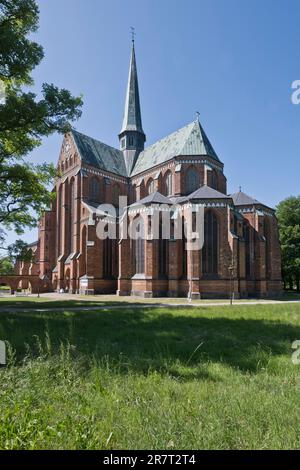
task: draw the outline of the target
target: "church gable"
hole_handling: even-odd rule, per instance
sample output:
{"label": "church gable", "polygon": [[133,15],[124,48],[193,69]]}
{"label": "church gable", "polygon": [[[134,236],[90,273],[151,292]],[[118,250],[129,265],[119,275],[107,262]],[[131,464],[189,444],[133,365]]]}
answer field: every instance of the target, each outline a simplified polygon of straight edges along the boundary
{"label": "church gable", "polygon": [[77,148],[73,139],[70,133],[65,135],[62,145],[58,162],[58,169],[62,174],[66,172],[71,168],[79,163],[79,157]]}

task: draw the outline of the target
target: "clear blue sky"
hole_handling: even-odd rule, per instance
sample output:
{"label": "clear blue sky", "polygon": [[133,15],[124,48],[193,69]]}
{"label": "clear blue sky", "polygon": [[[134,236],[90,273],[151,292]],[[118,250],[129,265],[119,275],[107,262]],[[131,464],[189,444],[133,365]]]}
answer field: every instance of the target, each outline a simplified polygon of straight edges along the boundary
{"label": "clear blue sky", "polygon": [[[130,54],[130,26],[136,27],[136,49],[143,123],[148,145],[192,121],[199,109],[201,122],[217,153],[225,165],[225,173],[228,179],[228,192],[235,192],[241,184],[244,191],[272,207],[287,196],[300,193],[299,186],[300,155],[299,148],[300,122],[300,107],[291,103],[291,83],[300,77],[299,47],[300,41],[300,1],[257,0],[40,0],[40,28],[34,39],[44,46],[45,58],[34,74],[36,91],[46,81],[69,89],[74,95],[83,93],[84,105],[82,118],[74,125],[78,130],[114,146],[118,146],[118,133],[121,127]],[[32,154],[34,161],[57,161],[62,139],[60,135],[45,140],[42,147]],[[31,241],[36,238],[36,232],[32,231],[23,238]]]}

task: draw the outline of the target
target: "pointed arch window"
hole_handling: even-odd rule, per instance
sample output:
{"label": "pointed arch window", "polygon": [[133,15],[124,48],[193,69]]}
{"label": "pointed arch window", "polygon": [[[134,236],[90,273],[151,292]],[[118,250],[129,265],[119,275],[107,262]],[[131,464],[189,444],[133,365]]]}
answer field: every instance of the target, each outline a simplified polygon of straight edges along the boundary
{"label": "pointed arch window", "polygon": [[144,250],[144,239],[142,238],[138,238],[135,242],[135,273],[138,274],[144,274],[145,270],[145,258],[144,260],[145,255]]}
{"label": "pointed arch window", "polygon": [[136,202],[136,185],[133,185],[131,188],[131,201],[129,202],[134,203]]}
{"label": "pointed arch window", "polygon": [[218,185],[217,181],[218,181],[216,172],[214,169],[211,174],[211,187],[216,190],[218,189]]}
{"label": "pointed arch window", "polygon": [[245,269],[246,277],[250,277],[251,275],[251,248],[250,229],[248,223],[244,223],[243,228],[243,236],[245,243]]}
{"label": "pointed arch window", "polygon": [[87,251],[86,253],[87,245],[87,230],[86,225],[84,225],[81,231],[81,242],[80,240],[81,248],[81,252],[79,260],[80,262],[80,276],[84,275],[86,274],[87,264]]}
{"label": "pointed arch window", "polygon": [[115,207],[119,207],[119,199],[121,191],[120,192],[120,187],[117,183],[113,185],[112,192],[112,203]]}
{"label": "pointed arch window", "polygon": [[159,254],[158,252],[159,259],[159,276],[165,279],[168,275],[169,255],[169,244],[167,239],[163,238],[162,222],[162,218],[160,213],[159,237]]}
{"label": "pointed arch window", "polygon": [[216,216],[213,211],[209,210],[205,215],[204,222],[204,245],[202,251],[202,270],[204,275],[218,275],[219,247],[219,227],[218,220]]}
{"label": "pointed arch window", "polygon": [[132,246],[133,262],[135,274],[144,274],[145,272],[145,247],[144,228],[144,224],[142,218],[140,218],[137,222],[136,229],[136,233],[140,234],[139,235],[135,240],[132,240]]}
{"label": "pointed arch window", "polygon": [[70,224],[70,239],[69,252],[76,251],[76,246],[74,234],[75,228],[75,183],[74,179],[72,179],[70,185],[70,220],[69,218]]}
{"label": "pointed arch window", "polygon": [[267,217],[264,220],[264,226],[265,246],[265,266],[266,278],[270,278],[271,264],[271,256],[270,251],[271,245],[270,247],[271,236],[271,232],[270,221]]}
{"label": "pointed arch window", "polygon": [[185,219],[186,218],[182,217],[182,278],[187,278],[187,272],[188,258],[187,260],[188,253],[186,247],[187,242],[186,235],[186,224]]}
{"label": "pointed arch window", "polygon": [[165,177],[165,195],[167,196],[171,196],[173,194],[172,179],[172,175],[171,171],[168,171]]}
{"label": "pointed arch window", "polygon": [[199,188],[200,183],[199,180],[199,176],[197,171],[196,168],[192,167],[191,167],[187,170],[185,178],[185,190],[187,194],[189,194],[195,191]]}
{"label": "pointed arch window", "polygon": [[90,200],[94,202],[99,202],[100,198],[100,185],[99,181],[97,177],[93,177],[90,182],[90,190],[89,192]]}
{"label": "pointed arch window", "polygon": [[113,268],[112,270],[113,260],[113,248],[112,239],[108,237],[107,238],[103,240],[103,278],[107,279],[112,278],[113,274]]}
{"label": "pointed arch window", "polygon": [[58,193],[57,204],[57,222],[56,226],[57,230],[57,257],[59,257],[62,252],[61,239],[62,241],[62,226],[63,228],[62,219],[62,185],[63,187],[62,183],[59,187]]}
{"label": "pointed arch window", "polygon": [[147,184],[147,190],[149,196],[151,194],[154,193],[154,181],[151,177]]}

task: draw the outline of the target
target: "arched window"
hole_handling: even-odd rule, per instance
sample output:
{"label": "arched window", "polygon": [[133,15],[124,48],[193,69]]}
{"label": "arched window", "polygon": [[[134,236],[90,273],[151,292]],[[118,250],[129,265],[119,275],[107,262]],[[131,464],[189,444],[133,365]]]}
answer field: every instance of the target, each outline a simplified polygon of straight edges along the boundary
{"label": "arched window", "polygon": [[131,203],[135,203],[136,201],[136,185],[133,185],[131,188]]}
{"label": "arched window", "polygon": [[79,260],[80,264],[80,276],[82,276],[86,274],[87,265],[86,260],[87,262],[87,231],[86,226],[85,224],[82,228],[81,233],[81,237],[80,248],[81,246],[80,252],[81,252]]}
{"label": "arched window", "polygon": [[243,237],[245,241],[245,269],[246,277],[249,277],[251,274],[251,247],[250,242],[251,244],[250,235],[250,229],[248,224],[244,222],[243,229]]}
{"label": "arched window", "polygon": [[145,270],[144,250],[144,244],[145,242],[143,238],[138,238],[135,242],[135,247],[136,267],[136,274],[144,274]]}
{"label": "arched window", "polygon": [[63,227],[61,216],[62,218],[62,189],[63,185],[61,184],[59,187],[58,191],[57,202],[57,221],[56,225],[57,233],[57,259],[62,253],[61,245],[62,233],[62,225]]}
{"label": "arched window", "polygon": [[69,220],[70,222],[70,238],[69,251],[71,252],[76,251],[75,242],[74,232],[75,212],[75,184],[74,179],[72,179],[70,185],[70,216]]}
{"label": "arched window", "polygon": [[149,196],[151,194],[154,193],[154,180],[151,178],[150,178],[147,184],[147,190]]}
{"label": "arched window", "polygon": [[187,240],[186,237],[186,224],[185,219],[186,218],[182,217],[182,262],[182,278],[186,278],[187,276],[187,269],[188,261],[187,257],[188,253],[186,247]]}
{"label": "arched window", "polygon": [[271,238],[271,232],[270,221],[267,217],[264,220],[264,226],[265,246],[265,262],[266,278],[270,278],[271,259],[270,248],[271,248],[270,244]]}
{"label": "arched window", "polygon": [[165,195],[167,196],[171,196],[173,194],[172,179],[172,175],[171,171],[168,171],[165,177]]}
{"label": "arched window", "polygon": [[194,167],[190,167],[187,171],[186,173],[185,180],[185,191],[188,195],[189,194],[195,191],[199,188],[199,176],[197,171]]}
{"label": "arched window", "polygon": [[133,263],[135,274],[144,274],[145,270],[145,246],[144,223],[142,217],[138,217],[135,221],[135,229],[136,239],[132,239],[132,247]]}
{"label": "arched window", "polygon": [[214,169],[211,173],[211,187],[216,190],[218,189],[218,182],[217,175],[215,170]]}
{"label": "arched window", "polygon": [[209,210],[205,215],[204,222],[204,245],[202,251],[202,270],[204,275],[214,275],[218,274],[219,247],[219,233],[218,221],[216,216],[213,211]]}
{"label": "arched window", "polygon": [[103,242],[103,278],[111,278],[113,274],[112,263],[113,265],[113,254],[112,250],[113,248],[112,239],[108,237],[108,238],[104,239]]}
{"label": "arched window", "polygon": [[120,191],[120,187],[117,183],[113,185],[112,190],[112,203],[115,207],[119,207],[119,201]]}
{"label": "arched window", "polygon": [[89,197],[91,201],[96,202],[101,202],[99,201],[100,197],[100,185],[99,181],[97,177],[93,177],[90,181]]}
{"label": "arched window", "polygon": [[163,220],[160,220],[159,231],[159,254],[158,252],[159,258],[159,276],[164,278],[167,277],[168,273],[169,255],[169,245],[168,240],[163,238],[162,221]]}

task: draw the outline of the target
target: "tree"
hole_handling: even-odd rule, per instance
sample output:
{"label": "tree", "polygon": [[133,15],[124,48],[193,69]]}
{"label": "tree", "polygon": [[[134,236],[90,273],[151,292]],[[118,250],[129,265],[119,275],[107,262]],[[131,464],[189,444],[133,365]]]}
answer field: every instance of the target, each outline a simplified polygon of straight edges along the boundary
{"label": "tree", "polygon": [[0,275],[4,276],[6,275],[10,275],[14,273],[14,266],[9,257],[1,257],[0,260]]}
{"label": "tree", "polygon": [[277,207],[277,214],[279,225],[279,230],[282,254],[282,260],[283,276],[285,287],[288,285],[290,289],[293,289],[295,284],[298,292],[300,290],[300,196],[297,197],[290,197],[282,201]]}
{"label": "tree", "polygon": [[42,144],[42,138],[57,132],[64,134],[70,130],[70,123],[81,116],[82,97],[73,97],[70,92],[64,89],[59,89],[52,84],[42,84],[42,99],[38,100],[36,94],[23,89],[34,84],[30,73],[41,61],[44,55],[42,47],[30,39],[29,35],[38,29],[39,11],[35,0],[0,0],[0,83],[5,91],[5,101],[0,102],[0,247],[4,248],[5,228],[15,230],[17,234],[23,234],[25,227],[35,227],[42,211],[48,208],[52,195],[48,188],[56,174],[54,166],[47,164],[34,165],[27,160],[31,151]]}

